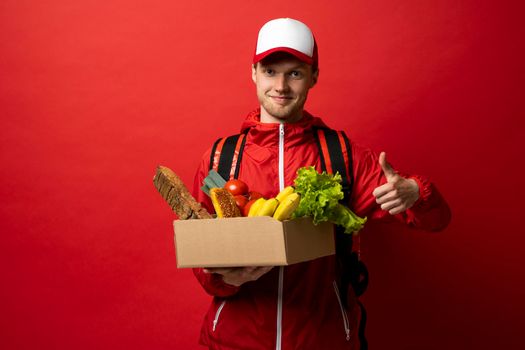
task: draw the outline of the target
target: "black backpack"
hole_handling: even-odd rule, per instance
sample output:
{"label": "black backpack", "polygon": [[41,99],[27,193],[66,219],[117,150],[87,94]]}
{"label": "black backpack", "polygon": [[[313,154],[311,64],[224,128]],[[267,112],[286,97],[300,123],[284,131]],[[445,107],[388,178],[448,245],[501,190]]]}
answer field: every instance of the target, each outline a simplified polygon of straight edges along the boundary
{"label": "black backpack", "polygon": [[[348,138],[343,131],[338,131],[327,128],[314,128],[314,135],[319,151],[322,170],[332,174],[339,173],[342,178],[342,186],[345,196],[341,203],[348,203],[351,196],[353,181],[353,168],[351,146]],[[342,291],[347,291],[348,287],[351,285],[357,297],[361,296],[366,290],[368,283],[368,272],[365,265],[360,259],[360,247],[359,237],[351,234],[345,234],[342,227],[336,226],[336,254],[341,275],[340,285]],[[238,178],[246,137],[246,133],[242,133],[226,137],[220,138],[213,144],[210,157],[210,170],[215,170],[226,180]],[[358,300],[361,311],[361,321],[359,327],[359,336],[362,350],[368,349],[367,341],[364,334],[366,322],[366,311],[362,303]],[[340,294],[342,304],[347,306],[347,292]]]}

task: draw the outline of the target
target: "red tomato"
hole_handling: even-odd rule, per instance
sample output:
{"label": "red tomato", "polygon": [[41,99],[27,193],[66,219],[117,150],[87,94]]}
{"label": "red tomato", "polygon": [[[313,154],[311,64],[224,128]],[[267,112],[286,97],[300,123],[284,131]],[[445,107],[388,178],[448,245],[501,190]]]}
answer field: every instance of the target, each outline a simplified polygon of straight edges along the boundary
{"label": "red tomato", "polygon": [[235,195],[234,198],[237,205],[241,211],[242,213],[243,208],[247,205],[248,201],[248,199],[243,195]]}
{"label": "red tomato", "polygon": [[247,194],[249,190],[247,184],[240,180],[234,180],[236,179],[227,181],[223,188],[227,189],[233,196],[239,195],[243,195]]}
{"label": "red tomato", "polygon": [[248,201],[242,209],[241,211],[243,216],[248,216],[248,214],[252,205],[257,199],[252,199]]}
{"label": "red tomato", "polygon": [[250,200],[255,199],[262,198],[263,196],[262,194],[256,191],[249,191],[248,196],[248,197]]}

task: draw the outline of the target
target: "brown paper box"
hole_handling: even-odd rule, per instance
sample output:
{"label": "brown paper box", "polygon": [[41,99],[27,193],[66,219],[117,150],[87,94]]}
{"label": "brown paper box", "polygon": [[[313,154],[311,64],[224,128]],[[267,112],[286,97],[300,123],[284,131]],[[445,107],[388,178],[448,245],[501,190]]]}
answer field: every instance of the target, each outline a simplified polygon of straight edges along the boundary
{"label": "brown paper box", "polygon": [[309,218],[300,218],[281,222],[270,217],[247,217],[212,219],[188,220],[174,220],[175,240],[177,263],[178,268],[193,267],[263,266],[275,266],[286,265],[314,259],[320,257],[335,254],[335,246],[333,230],[333,224],[325,222],[315,226]]}

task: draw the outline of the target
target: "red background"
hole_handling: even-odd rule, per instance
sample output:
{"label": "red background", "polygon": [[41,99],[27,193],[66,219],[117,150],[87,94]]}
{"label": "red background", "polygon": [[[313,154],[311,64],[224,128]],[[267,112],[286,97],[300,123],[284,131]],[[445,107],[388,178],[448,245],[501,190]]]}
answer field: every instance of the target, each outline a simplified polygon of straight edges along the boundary
{"label": "red background", "polygon": [[123,1],[35,1],[11,0],[0,3],[0,162],[0,213],[2,237],[0,256],[0,348],[5,349],[195,349],[201,320],[209,301],[188,270],[176,270],[172,226],[173,215],[154,188],[151,181],[157,164],[169,165],[190,185],[200,156],[216,137],[236,133],[245,114],[257,105],[250,74],[250,61],[258,28],[270,18],[288,16],[306,21],[314,31],[320,47],[320,81],[310,94],[307,110],[324,118],[331,127],[344,129],[358,142],[388,153],[391,162],[401,170],[429,175],[449,201],[454,213],[452,225],[442,234],[429,234],[388,226],[363,235],[364,255],[371,271],[371,283],[365,299],[369,312],[368,336],[372,349],[516,349],[522,342],[524,301],[523,198],[523,146],[517,138],[523,138],[524,34],[522,1],[333,1],[324,6],[314,1],[231,1],[227,2]]}

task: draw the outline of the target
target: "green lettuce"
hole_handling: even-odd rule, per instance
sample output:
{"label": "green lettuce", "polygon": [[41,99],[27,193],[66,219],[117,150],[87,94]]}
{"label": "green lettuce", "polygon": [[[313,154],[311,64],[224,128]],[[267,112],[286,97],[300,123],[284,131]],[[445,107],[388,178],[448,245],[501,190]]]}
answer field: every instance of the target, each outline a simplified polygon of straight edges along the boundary
{"label": "green lettuce", "polygon": [[295,190],[301,197],[299,206],[294,212],[293,217],[298,217],[307,216],[312,217],[314,224],[327,221],[344,227],[346,233],[357,233],[363,226],[367,219],[359,217],[347,207],[338,202],[345,197],[342,191],[341,178],[339,172],[334,175],[325,172],[321,173],[317,172],[313,166],[299,168],[294,184]]}

